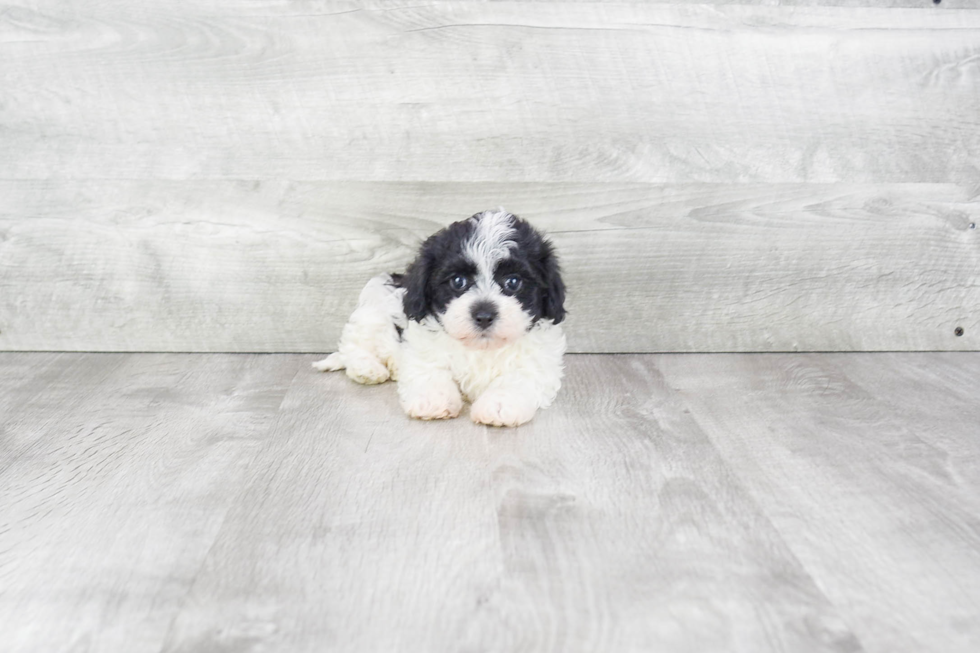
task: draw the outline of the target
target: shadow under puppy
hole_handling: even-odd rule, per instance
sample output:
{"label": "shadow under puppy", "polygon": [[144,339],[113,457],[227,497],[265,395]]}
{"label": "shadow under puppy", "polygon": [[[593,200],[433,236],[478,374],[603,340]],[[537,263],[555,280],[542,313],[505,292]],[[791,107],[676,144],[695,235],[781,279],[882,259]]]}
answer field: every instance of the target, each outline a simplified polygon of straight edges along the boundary
{"label": "shadow under puppy", "polygon": [[559,324],[564,319],[565,290],[553,246],[524,220],[502,210],[482,212],[446,227],[427,239],[404,275],[385,274],[372,278],[361,292],[358,305],[343,330],[337,352],[312,365],[322,371],[344,370],[356,383],[373,384],[396,379],[401,406],[410,417],[427,420],[457,417],[465,400],[471,401],[470,416],[475,423],[513,427],[531,420],[538,409],[548,407],[560,389],[566,340]]}

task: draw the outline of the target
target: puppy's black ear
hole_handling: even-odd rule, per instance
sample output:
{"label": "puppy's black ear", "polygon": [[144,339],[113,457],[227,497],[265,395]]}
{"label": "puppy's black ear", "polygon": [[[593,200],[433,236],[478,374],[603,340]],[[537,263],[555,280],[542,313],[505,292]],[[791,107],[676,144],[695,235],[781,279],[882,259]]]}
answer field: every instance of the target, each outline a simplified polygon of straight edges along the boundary
{"label": "puppy's black ear", "polygon": [[429,278],[433,265],[433,258],[429,252],[423,251],[409,267],[401,280],[399,285],[405,289],[405,294],[403,298],[403,308],[406,315],[409,319],[419,322],[429,313],[430,301],[428,286]]}
{"label": "puppy's black ear", "polygon": [[546,319],[551,319],[556,325],[564,319],[566,312],[564,308],[565,294],[565,286],[561,276],[559,264],[552,245],[545,240],[542,252],[541,263],[545,288],[542,298],[542,316]]}

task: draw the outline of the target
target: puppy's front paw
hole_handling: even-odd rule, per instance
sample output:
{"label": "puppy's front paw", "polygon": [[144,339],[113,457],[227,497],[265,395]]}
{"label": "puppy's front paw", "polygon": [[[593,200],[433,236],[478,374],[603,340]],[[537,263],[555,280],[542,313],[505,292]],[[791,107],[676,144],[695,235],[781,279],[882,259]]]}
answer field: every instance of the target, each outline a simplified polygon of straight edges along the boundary
{"label": "puppy's front paw", "polygon": [[455,418],[459,413],[463,404],[462,396],[454,385],[426,390],[417,394],[402,399],[401,404],[406,413],[413,418],[427,420]]}
{"label": "puppy's front paw", "polygon": [[526,423],[534,417],[537,407],[518,395],[495,392],[491,390],[478,398],[472,405],[470,411],[470,417],[475,423],[496,426],[514,427]]}

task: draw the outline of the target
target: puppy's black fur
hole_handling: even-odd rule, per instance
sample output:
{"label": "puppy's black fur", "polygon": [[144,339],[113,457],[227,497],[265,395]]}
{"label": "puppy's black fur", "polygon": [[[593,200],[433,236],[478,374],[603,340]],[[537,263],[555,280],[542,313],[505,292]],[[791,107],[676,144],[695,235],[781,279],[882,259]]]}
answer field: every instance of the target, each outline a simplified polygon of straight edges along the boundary
{"label": "puppy's black fur", "polygon": [[[392,275],[394,284],[406,289],[403,304],[406,317],[418,322],[431,315],[438,319],[451,301],[470,289],[456,290],[450,285],[453,278],[460,275],[472,278],[477,273],[477,264],[466,257],[463,249],[475,230],[475,221],[471,219],[454,223],[434,234],[423,243],[417,256],[404,275]],[[493,272],[494,280],[503,290],[505,279],[516,274],[522,281],[519,289],[513,293],[534,323],[542,319],[551,320],[556,324],[564,320],[565,286],[561,276],[560,266],[552,244],[523,219],[513,216],[511,225],[515,232],[512,239],[517,245],[509,250],[509,256],[499,261]]]}

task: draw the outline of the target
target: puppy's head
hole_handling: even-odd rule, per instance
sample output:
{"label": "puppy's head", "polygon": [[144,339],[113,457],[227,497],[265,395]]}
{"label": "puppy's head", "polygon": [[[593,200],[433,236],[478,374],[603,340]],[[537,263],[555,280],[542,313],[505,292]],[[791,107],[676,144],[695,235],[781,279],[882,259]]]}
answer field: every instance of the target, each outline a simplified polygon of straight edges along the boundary
{"label": "puppy's head", "polygon": [[565,289],[552,245],[525,221],[501,209],[477,214],[467,220],[454,223],[427,239],[401,282],[405,289],[404,309],[408,318],[417,321],[433,316],[447,334],[469,347],[482,349],[499,347],[515,341],[541,319],[560,323],[564,317]]}

